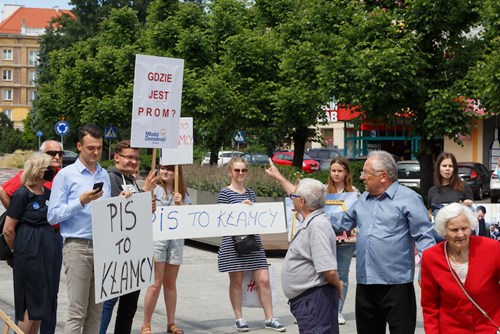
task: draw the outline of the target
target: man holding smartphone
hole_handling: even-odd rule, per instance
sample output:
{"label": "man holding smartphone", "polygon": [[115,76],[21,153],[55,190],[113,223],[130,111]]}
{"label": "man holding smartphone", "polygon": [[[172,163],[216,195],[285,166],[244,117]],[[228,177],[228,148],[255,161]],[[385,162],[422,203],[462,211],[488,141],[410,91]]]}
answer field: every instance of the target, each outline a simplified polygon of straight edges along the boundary
{"label": "man holding smartphone", "polygon": [[[68,314],[65,326],[65,333],[99,333],[102,305],[95,302],[94,265],[92,234],[92,221],[91,202],[100,198],[107,198],[111,196],[111,188],[109,174],[98,163],[103,147],[103,133],[101,129],[92,123],[79,129],[77,147],[80,154],[75,163],[61,170],[54,179],[48,209],[48,219],[51,224],[60,224],[60,232],[64,239],[63,254],[63,260],[67,281],[68,303]],[[102,188],[93,189],[93,185],[102,182]]]}

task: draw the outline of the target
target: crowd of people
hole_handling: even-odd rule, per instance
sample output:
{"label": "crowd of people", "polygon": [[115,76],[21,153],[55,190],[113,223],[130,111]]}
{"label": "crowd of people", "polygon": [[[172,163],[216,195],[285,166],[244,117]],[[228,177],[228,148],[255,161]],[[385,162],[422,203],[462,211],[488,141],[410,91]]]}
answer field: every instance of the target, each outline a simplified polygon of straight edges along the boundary
{"label": "crowd of people", "polygon": [[[339,326],[347,323],[341,311],[348,291],[349,269],[354,252],[356,256],[355,313],[357,333],[368,333],[415,333],[417,306],[414,284],[417,252],[421,259],[421,305],[426,333],[492,333],[500,331],[500,245],[500,233],[494,224],[487,224],[484,218],[487,213],[485,206],[474,206],[472,191],[459,177],[456,159],[453,154],[444,152],[437,157],[434,172],[434,186],[429,190],[427,203],[413,190],[398,183],[396,164],[392,155],[384,151],[374,151],[369,154],[359,177],[366,190],[362,193],[354,187],[348,161],[341,157],[331,160],[327,184],[306,177],[295,184],[285,178],[270,159],[266,174],[277,181],[290,197],[298,224],[293,234],[282,266],[281,287],[301,333],[339,333]],[[24,169],[0,187],[0,199],[7,211],[4,233],[5,240],[13,252],[12,266],[14,282],[15,317],[23,333],[55,333],[60,271],[64,267],[68,296],[68,310],[64,333],[106,333],[114,308],[118,302],[114,333],[131,333],[140,293],[140,289],[100,303],[95,303],[94,260],[92,229],[92,202],[99,199],[120,196],[128,197],[140,192],[152,192],[151,207],[191,204],[181,166],[159,165],[157,170],[149,172],[141,189],[136,178],[140,162],[139,151],[126,140],[117,142],[113,156],[114,166],[106,170],[98,164],[103,146],[103,131],[91,123],[79,129],[77,147],[80,156],[73,165],[62,168],[62,144],[49,139],[25,162]],[[274,315],[268,262],[260,235],[224,236],[218,252],[218,271],[229,275],[229,298],[233,311],[236,330],[242,332],[251,331],[243,315],[242,295],[244,274],[250,271],[258,287],[258,295],[264,315],[263,327],[280,332],[287,330]],[[185,333],[175,322],[177,295],[176,281],[183,258],[184,239],[154,241],[154,283],[145,290],[142,334],[152,334],[151,321],[162,287],[167,319],[167,333],[180,334]],[[244,185],[250,169],[243,158],[233,158],[227,165],[229,185],[219,192],[217,204],[252,204],[257,200],[255,192]],[[327,194],[355,193],[356,200],[344,211],[325,211]],[[252,248],[240,249],[236,245],[241,238],[252,242]]]}

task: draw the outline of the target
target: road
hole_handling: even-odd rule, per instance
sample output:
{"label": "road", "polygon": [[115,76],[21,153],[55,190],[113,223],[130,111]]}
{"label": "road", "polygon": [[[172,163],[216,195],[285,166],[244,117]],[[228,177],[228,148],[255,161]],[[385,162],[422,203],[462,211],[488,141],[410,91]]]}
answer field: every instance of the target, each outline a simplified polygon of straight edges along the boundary
{"label": "road", "polygon": [[[207,247],[194,242],[187,242],[184,251],[184,262],[181,267],[178,279],[178,301],[176,321],[178,326],[190,334],[203,333],[236,333],[233,314],[230,304],[228,293],[228,275],[217,272],[217,254],[215,248]],[[268,257],[268,262],[274,266],[277,297],[274,313],[287,328],[287,333],[297,334],[298,330],[289,311],[287,301],[281,290],[280,276],[283,254]],[[10,316],[14,315],[12,271],[2,260],[0,266],[0,309]],[[356,333],[354,306],[355,284],[355,258],[351,263],[350,288],[344,307],[344,315],[347,321],[346,325],[340,326],[340,333],[347,334]],[[261,309],[244,308],[244,315],[253,333],[269,333],[273,331],[264,329],[263,323],[264,317]],[[57,333],[63,333],[67,304],[66,279],[62,271],[59,298]],[[166,334],[166,313],[164,303],[160,297],[153,317],[152,328],[154,334]],[[138,309],[134,321],[132,333],[139,334],[143,318],[144,289],[140,297]],[[420,307],[418,307],[417,322],[416,334],[424,334]],[[0,184],[14,173],[0,169]],[[421,301],[419,285],[415,283],[417,302]],[[107,333],[113,333],[114,316]],[[5,210],[0,204],[0,213]]]}

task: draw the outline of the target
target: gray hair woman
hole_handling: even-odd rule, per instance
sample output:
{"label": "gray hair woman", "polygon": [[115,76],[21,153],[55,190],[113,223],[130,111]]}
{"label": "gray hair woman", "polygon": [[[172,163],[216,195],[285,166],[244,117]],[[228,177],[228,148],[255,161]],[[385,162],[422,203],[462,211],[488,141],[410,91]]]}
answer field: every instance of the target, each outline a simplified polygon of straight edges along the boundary
{"label": "gray hair woman", "polygon": [[[446,240],[424,251],[421,266],[421,289],[422,293],[421,302],[424,320],[424,328],[426,333],[494,333],[500,323],[500,243],[492,239],[471,235],[471,230],[477,226],[477,219],[471,209],[459,203],[452,203],[440,209],[435,219],[435,229]],[[462,290],[462,286],[479,307],[488,314],[489,318],[484,316],[480,310],[469,299]]]}

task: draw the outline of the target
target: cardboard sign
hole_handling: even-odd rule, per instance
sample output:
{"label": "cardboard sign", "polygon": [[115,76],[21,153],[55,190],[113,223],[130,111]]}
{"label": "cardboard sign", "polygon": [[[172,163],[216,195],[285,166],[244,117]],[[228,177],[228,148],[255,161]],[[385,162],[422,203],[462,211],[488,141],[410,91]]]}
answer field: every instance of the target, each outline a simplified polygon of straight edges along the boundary
{"label": "cardboard sign", "polygon": [[159,240],[210,237],[237,235],[282,233],[286,231],[286,223],[285,219],[284,206],[282,202],[267,202],[265,203],[255,203],[251,205],[243,204],[221,204],[199,205],[167,206],[158,206],[153,216],[153,240]]}
{"label": "cardboard sign", "polygon": [[92,217],[94,260],[95,298],[97,303],[135,291],[151,285],[154,281],[152,228],[150,219],[152,212],[151,193],[135,194],[128,198],[120,196],[92,202]]}
{"label": "cardboard sign", "polygon": [[193,164],[193,118],[189,117],[181,117],[179,125],[179,132],[178,145],[176,149],[162,149],[161,154],[160,164],[164,165],[189,164]]}
{"label": "cardboard sign", "polygon": [[180,59],[140,55],[136,55],[134,85],[132,120],[131,135],[131,146],[145,148],[177,148],[179,129],[179,123],[181,112],[184,60]]}

